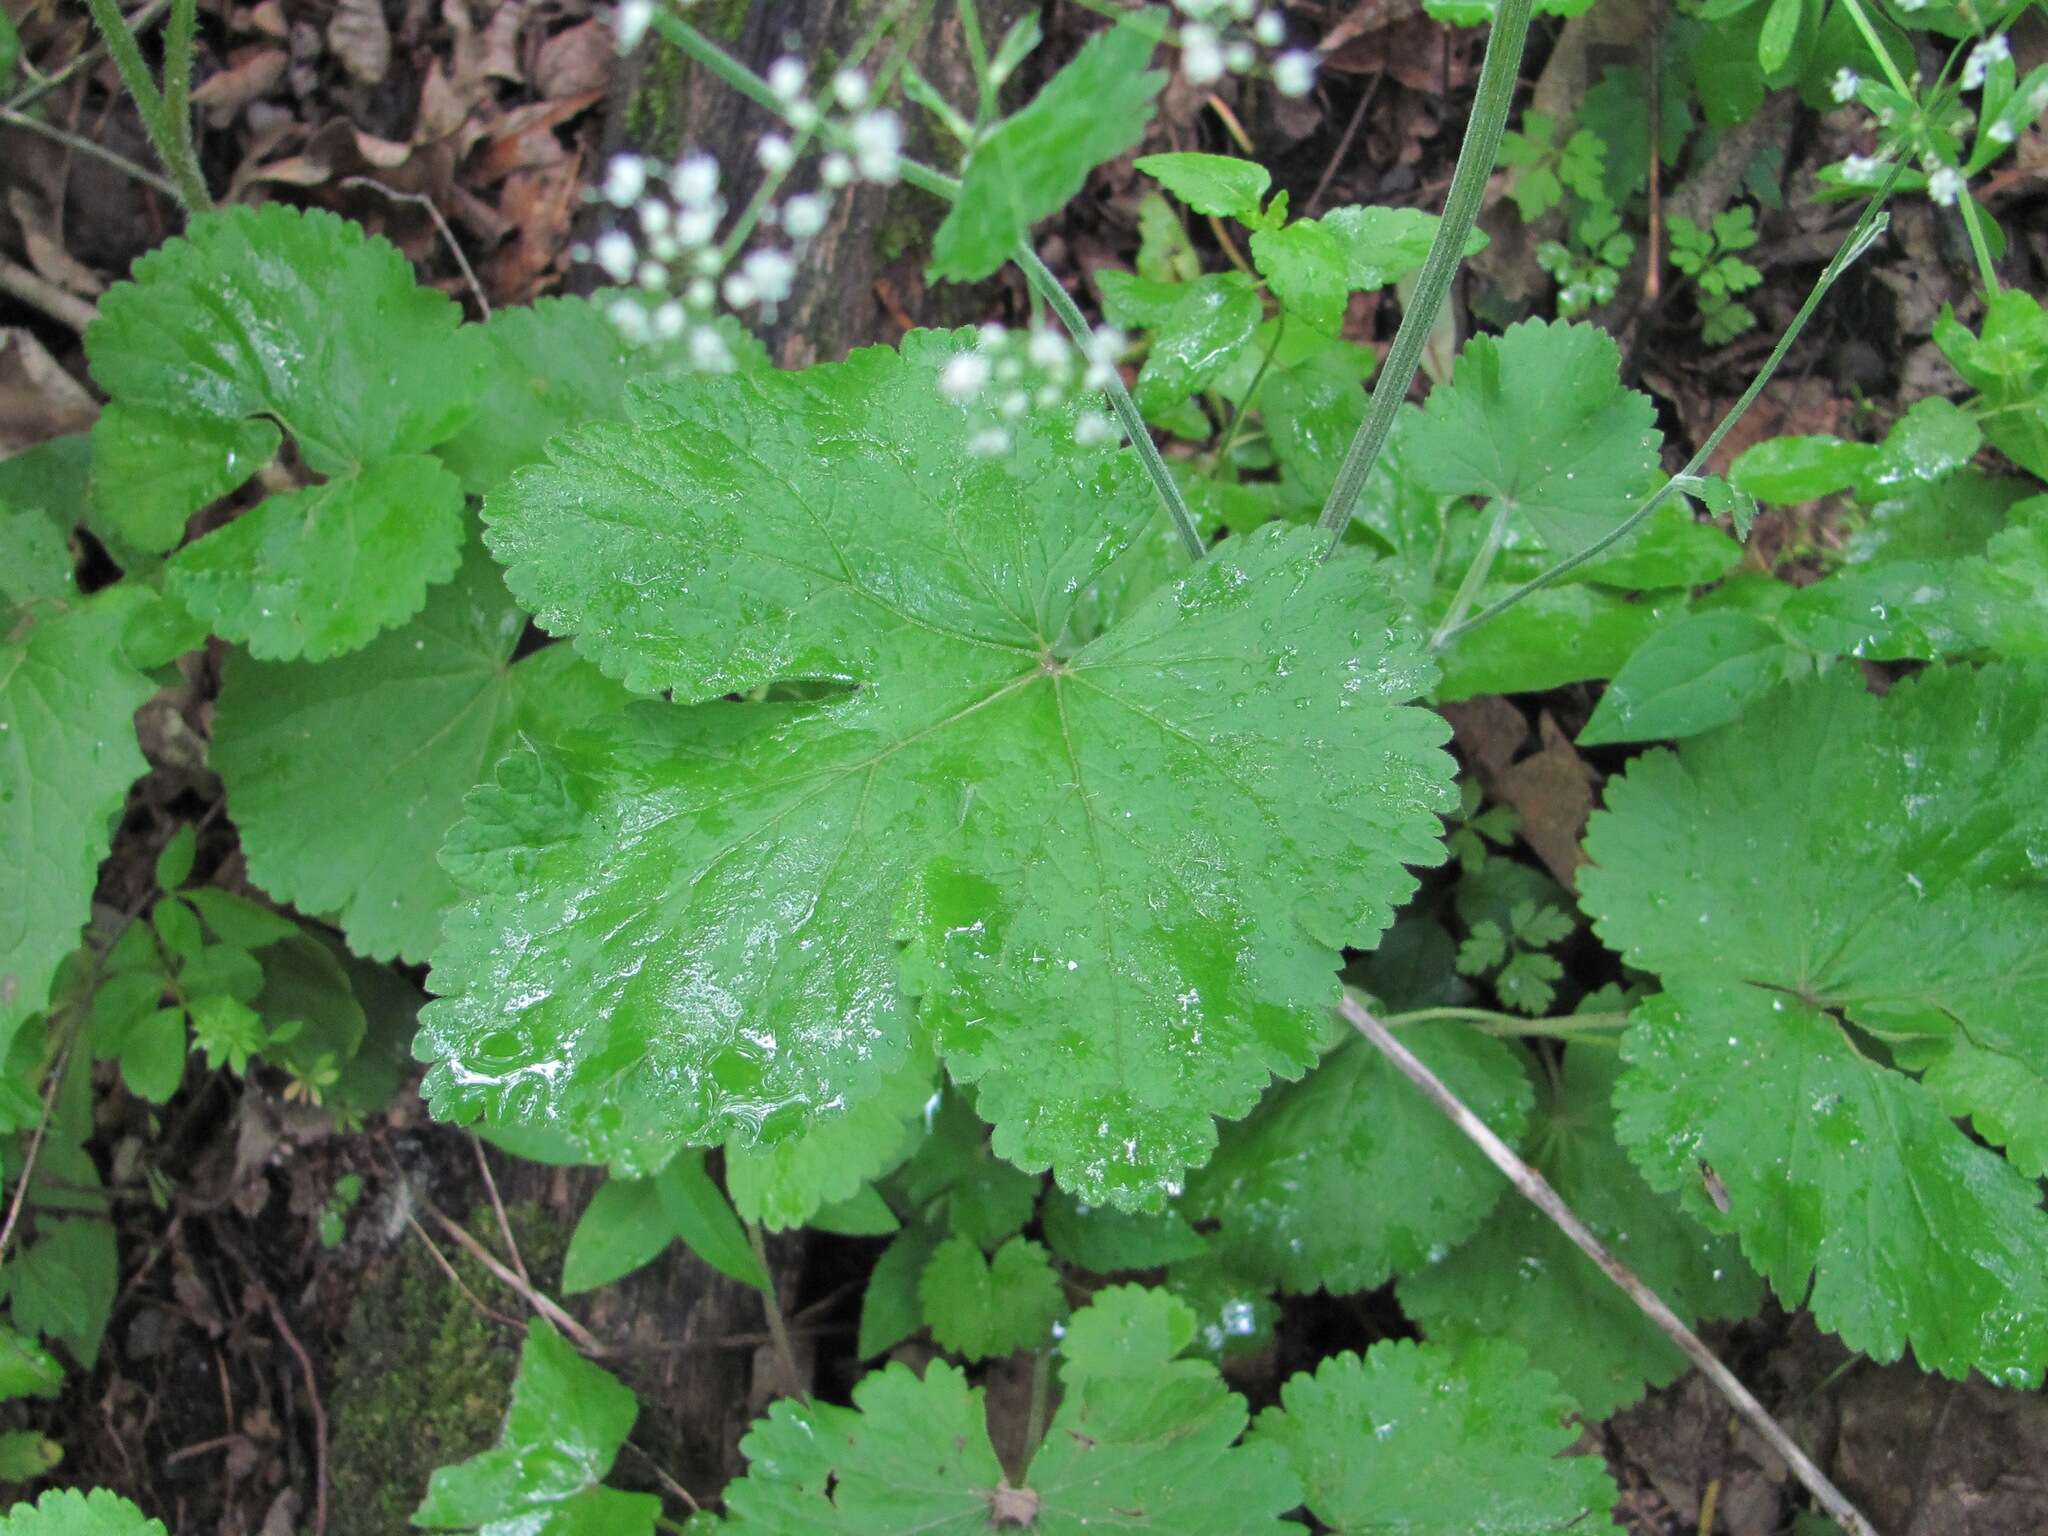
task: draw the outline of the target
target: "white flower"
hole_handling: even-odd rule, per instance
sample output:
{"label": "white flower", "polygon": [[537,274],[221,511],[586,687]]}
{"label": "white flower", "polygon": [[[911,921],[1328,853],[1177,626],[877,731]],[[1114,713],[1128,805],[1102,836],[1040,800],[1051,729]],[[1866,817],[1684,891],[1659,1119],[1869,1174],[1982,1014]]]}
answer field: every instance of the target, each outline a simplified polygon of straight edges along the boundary
{"label": "white flower", "polygon": [[1957,169],[1945,165],[1939,167],[1928,176],[1927,191],[1929,198],[1939,206],[1953,206],[1964,189],[1964,179]]}
{"label": "white flower", "polygon": [[638,205],[635,211],[643,233],[651,237],[665,233],[670,225],[672,212],[668,204],[657,198],[644,198]]}
{"label": "white flower", "polygon": [[755,302],[757,296],[752,282],[742,273],[733,273],[726,277],[722,286],[722,292],[727,304],[734,309],[746,308]]}
{"label": "white flower", "polygon": [[1270,48],[1277,47],[1285,41],[1286,29],[1284,18],[1277,11],[1268,10],[1259,15],[1253,29],[1254,37],[1260,45]]}
{"label": "white flower", "polygon": [[666,268],[659,262],[654,260],[644,260],[639,264],[636,275],[638,284],[645,289],[660,291],[666,287],[668,275]]}
{"label": "white flower", "polygon": [[2028,106],[2031,113],[2037,117],[2048,112],[2048,82],[2044,82],[2030,93],[2028,100]]}
{"label": "white flower", "polygon": [[807,79],[807,72],[803,63],[797,58],[785,56],[774,60],[767,72],[767,80],[771,91],[784,103],[792,103],[803,95]]}
{"label": "white flower", "polygon": [[1103,327],[1094,331],[1083,348],[1088,364],[1083,384],[1090,389],[1099,389],[1107,386],[1115,375],[1116,364],[1127,344],[1124,334],[1115,328]]}
{"label": "white flower", "polygon": [[1256,52],[1249,43],[1241,41],[1233,41],[1224,48],[1225,64],[1231,74],[1241,75],[1247,73],[1256,61]]}
{"label": "white flower", "polygon": [[2015,141],[2016,131],[2011,121],[2005,118],[2000,118],[1992,123],[1987,131],[1989,138],[1998,144],[2009,145]]}
{"label": "white flower", "polygon": [[735,360],[722,334],[712,326],[701,326],[692,331],[689,341],[689,353],[692,366],[703,372],[730,372],[735,366]]}
{"label": "white flower", "polygon": [[797,264],[787,252],[766,247],[749,253],[741,264],[742,274],[762,302],[774,305],[789,296]]}
{"label": "white flower", "polygon": [[643,305],[634,299],[621,298],[613,301],[607,308],[606,314],[616,330],[630,343],[644,343],[650,338],[647,313]]}
{"label": "white flower", "polygon": [[1027,393],[1021,390],[1013,390],[1004,396],[998,407],[999,414],[1006,419],[1016,420],[1027,413],[1030,407],[1030,399]]}
{"label": "white flower", "polygon": [[652,314],[652,330],[655,337],[664,340],[672,340],[682,335],[686,322],[683,305],[672,299],[660,305]]}
{"label": "white flower", "polygon": [[1277,57],[1273,67],[1273,77],[1276,89],[1283,95],[1291,97],[1304,97],[1313,89],[1316,72],[1316,59],[1314,54],[1306,50],[1291,50]]}
{"label": "white flower", "polygon": [[1989,68],[1993,63],[2009,61],[2011,56],[2007,36],[2001,32],[1977,45],[1966,59],[1961,75],[1961,88],[1967,90],[1979,88],[1983,85]]}
{"label": "white flower", "polygon": [[656,8],[652,0],[624,0],[618,8],[615,19],[615,35],[617,50],[622,54],[630,53],[639,43],[652,21]]}
{"label": "white flower", "polygon": [[1006,345],[1008,337],[1007,328],[999,322],[987,322],[978,328],[977,346],[990,351],[1001,349]]}
{"label": "white flower", "polygon": [[1924,8],[1926,0],[1897,0],[1898,7],[1903,11],[1910,12],[1916,12]]}
{"label": "white flower", "polygon": [[714,302],[716,294],[715,286],[708,277],[698,277],[691,280],[684,293],[684,302],[692,309],[700,311],[709,310]]}
{"label": "white flower", "polygon": [[1855,99],[1861,80],[1856,71],[1845,66],[1838,69],[1832,82],[1831,93],[1836,102],[1845,104]]}
{"label": "white flower", "polygon": [[889,185],[898,178],[902,141],[901,123],[893,112],[871,111],[858,116],[851,125],[855,161],[862,179]]}
{"label": "white flower", "polygon": [[780,174],[789,170],[795,163],[795,149],[787,138],[778,134],[767,134],[761,139],[757,147],[756,156],[763,169],[773,174]]}
{"label": "white flower", "polygon": [[1101,412],[1089,412],[1083,414],[1075,424],[1075,440],[1083,446],[1092,446],[1110,441],[1116,433],[1116,426],[1112,418]]}
{"label": "white flower", "polygon": [[1196,23],[1183,28],[1181,34],[1181,74],[1192,84],[1200,85],[1217,81],[1225,71],[1225,62],[1216,31],[1207,25]]}
{"label": "white flower", "polygon": [[866,104],[869,93],[869,81],[858,70],[847,68],[839,71],[833,76],[832,87],[834,98],[842,109],[849,111],[857,110]]}
{"label": "white flower", "polygon": [[804,240],[817,235],[825,225],[829,205],[824,197],[814,192],[792,196],[785,205],[782,214],[783,227],[793,239]]}
{"label": "white flower", "polygon": [[940,373],[940,389],[951,399],[964,403],[974,398],[985,387],[992,373],[988,360],[975,351],[957,353],[948,361]]}
{"label": "white flower", "polygon": [[1034,365],[1047,372],[1064,374],[1070,366],[1068,346],[1065,339],[1052,330],[1041,328],[1033,332],[1027,347],[1028,356]]}
{"label": "white flower", "polygon": [[833,152],[827,154],[820,163],[819,172],[821,182],[828,188],[837,189],[845,187],[853,178],[853,163],[845,153]]}
{"label": "white flower", "polygon": [[619,154],[613,156],[608,165],[602,193],[606,201],[619,208],[626,208],[639,200],[645,189],[648,176],[648,163],[640,156],[633,154]]}
{"label": "white flower", "polygon": [[720,174],[716,160],[707,154],[697,153],[683,158],[672,170],[669,178],[671,191],[680,203],[693,207],[708,205],[717,196]]}
{"label": "white flower", "polygon": [[1841,162],[1840,173],[1843,181],[1854,184],[1873,184],[1881,177],[1884,163],[1878,158],[1860,155],[1851,155]]}
{"label": "white flower", "polygon": [[715,206],[687,207],[679,211],[674,227],[674,238],[685,248],[703,247],[715,238],[719,217],[719,209]]}
{"label": "white flower", "polygon": [[595,243],[594,254],[595,261],[615,282],[622,283],[629,281],[633,274],[637,258],[635,242],[624,230],[612,229],[601,235]]}
{"label": "white flower", "polygon": [[654,260],[664,263],[673,263],[682,254],[682,248],[676,239],[670,234],[665,232],[649,238],[648,250]]}
{"label": "white flower", "polygon": [[969,453],[981,457],[997,457],[1007,452],[1011,442],[1009,434],[1000,427],[988,427],[974,434],[968,441],[967,448]]}

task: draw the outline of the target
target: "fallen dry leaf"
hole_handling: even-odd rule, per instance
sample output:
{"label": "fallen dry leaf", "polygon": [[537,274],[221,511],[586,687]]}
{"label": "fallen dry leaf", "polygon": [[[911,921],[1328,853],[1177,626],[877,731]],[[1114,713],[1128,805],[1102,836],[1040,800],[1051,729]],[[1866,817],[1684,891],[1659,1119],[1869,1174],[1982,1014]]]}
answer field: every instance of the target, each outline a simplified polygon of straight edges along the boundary
{"label": "fallen dry leaf", "polygon": [[326,31],[327,44],[351,77],[365,84],[380,84],[389,72],[392,55],[392,40],[380,0],[339,0]]}
{"label": "fallen dry leaf", "polygon": [[1495,795],[1516,812],[1522,839],[1563,886],[1574,890],[1577,870],[1586,861],[1580,841],[1594,802],[1595,775],[1547,710],[1539,717],[1540,750],[1508,766],[1494,781]]}
{"label": "fallen dry leaf", "polygon": [[284,50],[267,45],[237,50],[230,54],[227,66],[200,83],[191,93],[193,104],[206,108],[208,123],[217,128],[227,127],[245,107],[269,94],[283,80],[290,62]]}
{"label": "fallen dry leaf", "polygon": [[550,100],[604,91],[609,82],[615,54],[614,34],[607,21],[595,18],[546,39],[537,53],[533,72],[534,84],[542,98]]}
{"label": "fallen dry leaf", "polygon": [[0,328],[0,459],[69,433],[87,429],[98,415],[98,407],[84,387],[61,367],[32,332],[21,328]]}
{"label": "fallen dry leaf", "polygon": [[20,187],[9,189],[8,207],[22,233],[24,247],[31,264],[42,277],[73,293],[94,298],[107,286],[97,273],[74,258],[64,246],[60,233],[39,200]]}

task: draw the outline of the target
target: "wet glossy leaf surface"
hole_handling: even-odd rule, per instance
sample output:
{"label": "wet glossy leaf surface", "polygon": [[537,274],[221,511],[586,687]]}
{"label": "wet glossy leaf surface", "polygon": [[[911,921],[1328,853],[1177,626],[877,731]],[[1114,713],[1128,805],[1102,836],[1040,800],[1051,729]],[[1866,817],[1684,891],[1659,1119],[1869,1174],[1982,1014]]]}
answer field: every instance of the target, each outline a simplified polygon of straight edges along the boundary
{"label": "wet glossy leaf surface", "polygon": [[1388,1340],[1363,1356],[1347,1353],[1327,1358],[1313,1375],[1298,1374],[1282,1388],[1282,1406],[1260,1413],[1252,1442],[1282,1447],[1306,1488],[1308,1507],[1325,1525],[1340,1533],[1400,1532],[1404,1536],[1546,1536],[1553,1532],[1617,1533],[1609,1514],[1619,1494],[1599,1456],[1561,1456],[1580,1432],[1564,1419],[1570,1404],[1512,1345],[1490,1340],[1456,1349]]}
{"label": "wet glossy leaf surface", "polygon": [[622,1168],[656,1164],[676,1142],[778,1136],[867,1095],[909,1049],[909,995],[953,1077],[972,1086],[1002,1156],[1094,1200],[1155,1205],[1213,1143],[1212,1117],[1244,1114],[1270,1076],[1309,1065],[1343,944],[1370,944],[1413,881],[1401,865],[1440,859],[1437,812],[1451,803],[1441,721],[1407,705],[1430,675],[1390,598],[1361,568],[1323,565],[1313,534],[1275,527],[1232,541],[1092,641],[1071,632],[1075,598],[1152,518],[1132,463],[1074,445],[1062,420],[1046,417],[1000,462],[970,456],[964,415],[935,391],[935,371],[960,339],[914,335],[904,355],[869,351],[838,367],[680,383],[651,398],[644,429],[594,428],[555,444],[550,467],[523,471],[487,508],[494,546],[546,622],[633,684],[696,700],[794,677],[848,679],[857,689],[810,704],[643,705],[553,751],[516,751],[474,796],[447,858],[469,899],[447,928],[422,1039],[441,1111],[555,1123]]}
{"label": "wet glossy leaf surface", "polygon": [[236,653],[227,660],[211,759],[223,778],[253,879],[267,892],[312,914],[335,914],[355,951],[379,959],[425,960],[456,890],[436,858],[468,791],[523,731],[545,735],[620,707],[628,696],[563,645],[511,660],[527,622],[483,551],[472,544],[457,579],[434,592],[419,617],[352,654],[323,664],[259,662]]}
{"label": "wet glossy leaf surface", "polygon": [[[2048,699],[2038,668],[1927,671],[1876,699],[1848,672],[1778,691],[1733,726],[1633,763],[1589,828],[1582,895],[1600,933],[1631,965],[1660,975],[1667,994],[1644,1006],[1624,1045],[1629,1068],[1618,1091],[1621,1135],[1654,1187],[1685,1193],[1697,1216],[1740,1235],[1745,1252],[1789,1304],[1807,1296],[1818,1321],[1880,1360],[1911,1346],[1923,1365],[1957,1376],[1974,1366],[2004,1384],[2038,1383],[2048,1354],[2048,1227],[2032,1180],[1964,1135],[1948,1116],[1983,1111],[1979,1131],[2037,1146],[2043,1092],[2015,1124],[2016,1082],[2048,1083],[2048,970],[2042,952]],[[1704,1162],[1728,1191],[1725,1216],[1701,1194]]]}

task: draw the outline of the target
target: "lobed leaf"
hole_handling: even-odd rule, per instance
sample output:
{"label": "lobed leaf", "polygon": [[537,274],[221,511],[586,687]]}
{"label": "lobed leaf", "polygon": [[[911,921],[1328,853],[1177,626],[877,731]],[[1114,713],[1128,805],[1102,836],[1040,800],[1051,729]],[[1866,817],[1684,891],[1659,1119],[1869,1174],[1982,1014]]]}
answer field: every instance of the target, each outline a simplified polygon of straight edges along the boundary
{"label": "lobed leaf", "polygon": [[425,960],[456,888],[435,857],[461,812],[463,797],[511,745],[529,731],[544,738],[622,706],[628,696],[563,645],[512,660],[528,622],[482,549],[471,546],[454,581],[434,591],[417,619],[330,663],[268,662],[230,655],[225,670],[210,760],[223,777],[252,878],[269,893],[311,914],[335,916],[356,952],[378,959]]}
{"label": "lobed leaf", "polygon": [[[1600,934],[1633,966],[1659,974],[1666,992],[1641,1008],[1623,1046],[1630,1066],[1618,1091],[1620,1135],[1655,1188],[1682,1191],[1708,1225],[1738,1232],[1745,1252],[1790,1305],[1807,1296],[1818,1321],[1879,1360],[1911,1347],[1923,1365],[1958,1377],[1972,1367],[2005,1384],[2037,1383],[2048,1360],[2048,1222],[2031,1179],[1963,1135],[1948,1116],[1983,1109],[1978,1129],[2017,1141],[2028,1167],[2047,1093],[2014,1118],[2016,1080],[2048,1085],[2048,964],[2040,947],[2048,697],[2039,668],[1926,671],[1877,700],[1848,672],[1780,690],[1728,728],[1635,761],[1590,825],[1581,894]],[[1725,1215],[1700,1195],[1702,1161],[1728,1190]],[[1980,1052],[2001,1058],[1999,1072],[1983,1072]]]}
{"label": "lobed leaf", "polygon": [[1232,541],[1092,641],[1073,633],[1076,600],[1153,516],[1135,466],[1042,417],[1001,461],[968,452],[969,418],[934,389],[937,368],[965,338],[916,337],[831,368],[677,382],[650,396],[643,428],[594,427],[551,445],[549,466],[521,471],[485,511],[514,588],[615,676],[689,700],[820,677],[859,685],[810,703],[643,705],[552,750],[517,750],[475,796],[447,856],[468,900],[447,926],[420,1041],[441,1113],[552,1120],[623,1171],[657,1165],[677,1143],[779,1136],[865,1097],[909,1050],[909,1000],[956,1080],[972,1085],[1002,1156],[1096,1201],[1153,1205],[1213,1144],[1212,1116],[1244,1114],[1268,1079],[1309,1065],[1344,944],[1369,944],[1413,882],[1401,865],[1440,859],[1436,814],[1453,803],[1440,721],[1408,706],[1430,671],[1372,574],[1322,564],[1313,534],[1278,527]]}
{"label": "lobed leaf", "polygon": [[0,1517],[0,1536],[167,1536],[163,1522],[146,1516],[133,1503],[108,1490],[46,1489],[36,1503],[19,1502]]}

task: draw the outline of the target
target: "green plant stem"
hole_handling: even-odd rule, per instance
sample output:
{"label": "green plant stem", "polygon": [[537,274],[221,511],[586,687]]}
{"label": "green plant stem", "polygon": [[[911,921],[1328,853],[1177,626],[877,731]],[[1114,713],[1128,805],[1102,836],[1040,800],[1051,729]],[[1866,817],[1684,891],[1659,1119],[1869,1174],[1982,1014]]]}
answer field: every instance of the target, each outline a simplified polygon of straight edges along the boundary
{"label": "green plant stem", "polygon": [[1244,420],[1256,399],[1260,387],[1268,373],[1285,331],[1286,313],[1283,309],[1276,320],[1274,335],[1244,393],[1234,405],[1218,446],[1209,463],[1208,474],[1213,477],[1221,470],[1238,438]]}
{"label": "green plant stem", "polygon": [[1841,0],[1845,8],[1893,89],[1902,96],[1913,98],[1914,93],[1899,70],[1889,51],[1885,48],[1860,0]]}
{"label": "green plant stem", "polygon": [[[26,85],[5,103],[6,108],[17,111],[26,107],[97,61],[106,47],[103,42],[86,49],[61,68]],[[171,0],[151,0],[127,22],[131,35],[139,36],[167,7]]]}
{"label": "green plant stem", "polygon": [[1476,614],[1437,634],[1430,648],[1439,650],[1622,541],[1687,484],[1695,483],[1706,462],[1766,386],[1823,299],[1842,273],[1874,243],[1889,222],[1882,210],[1898,177],[1898,167],[1870,201],[1750,385],[1683,469],[1605,535],[1542,572]]}
{"label": "green plant stem", "polygon": [[1371,396],[1366,417],[1353,439],[1318,522],[1330,537],[1325,557],[1336,551],[1406,395],[1459,265],[1497,155],[1516,85],[1534,0],[1502,0],[1486,48],[1473,107],[1442,216],[1429,253]]}
{"label": "green plant stem", "polygon": [[74,152],[97,160],[145,185],[156,189],[175,200],[181,200],[180,189],[170,181],[95,141],[28,114],[9,108],[0,108],[0,124],[51,139]]}
{"label": "green plant stem", "polygon": [[1630,1023],[1631,1015],[1626,1012],[1599,1012],[1538,1018],[1528,1018],[1485,1009],[1449,1006],[1428,1008],[1386,1016],[1382,1021],[1390,1028],[1433,1022],[1460,1022],[1472,1024],[1479,1032],[1497,1036],[1569,1039],[1610,1036]]}
{"label": "green plant stem", "polygon": [[[174,123],[169,116],[166,100],[153,81],[134,35],[115,0],[86,0],[119,74],[136,104],[144,129],[174,184],[176,196],[188,214],[210,210],[212,202],[192,148],[189,121]],[[190,32],[192,17],[188,16],[183,60],[175,59],[176,49],[167,46],[166,80],[177,84],[180,101],[189,100]],[[194,11],[193,0],[174,0],[172,23],[174,29],[180,12]]]}
{"label": "green plant stem", "polygon": [[1496,499],[1492,518],[1483,539],[1432,638],[1432,649],[1441,645],[1444,636],[1461,622],[1482,589],[1504,543],[1513,504],[1506,497]]}
{"label": "green plant stem", "polygon": [[[1184,499],[1122,379],[1112,370],[1103,391],[1167,510],[1179,538],[1191,560],[1200,560],[1206,549]],[[671,13],[659,12],[654,19],[655,29],[716,77],[787,122],[788,110],[761,76],[731,56],[715,42]],[[1012,254],[1034,291],[1053,311],[1078,344],[1086,348],[1094,333],[1072,299],[1026,240]],[[961,182],[906,156],[898,162],[902,181],[952,203],[960,197]],[[844,132],[827,119],[819,124],[819,137],[837,149],[847,146]],[[1509,0],[1510,4],[1526,5],[1528,0]],[[93,0],[97,4],[111,4],[113,0]]]}

